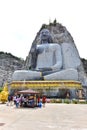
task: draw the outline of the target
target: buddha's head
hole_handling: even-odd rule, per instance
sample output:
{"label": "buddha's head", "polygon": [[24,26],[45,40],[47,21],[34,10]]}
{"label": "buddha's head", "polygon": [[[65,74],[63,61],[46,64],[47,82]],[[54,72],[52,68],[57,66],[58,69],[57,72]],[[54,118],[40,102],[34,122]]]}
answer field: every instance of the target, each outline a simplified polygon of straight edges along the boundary
{"label": "buddha's head", "polygon": [[52,40],[52,38],[49,30],[47,29],[42,29],[40,33],[41,43],[42,44],[50,43]]}

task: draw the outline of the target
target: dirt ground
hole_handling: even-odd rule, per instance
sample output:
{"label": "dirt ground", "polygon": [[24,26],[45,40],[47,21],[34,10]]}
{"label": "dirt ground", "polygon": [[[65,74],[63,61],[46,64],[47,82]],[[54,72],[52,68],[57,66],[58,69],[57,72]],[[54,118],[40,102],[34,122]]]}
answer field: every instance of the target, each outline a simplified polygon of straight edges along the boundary
{"label": "dirt ground", "polygon": [[55,104],[47,103],[45,107],[39,108],[15,108],[15,106],[6,106],[6,104],[0,104],[0,130],[87,130],[87,105],[85,104]]}

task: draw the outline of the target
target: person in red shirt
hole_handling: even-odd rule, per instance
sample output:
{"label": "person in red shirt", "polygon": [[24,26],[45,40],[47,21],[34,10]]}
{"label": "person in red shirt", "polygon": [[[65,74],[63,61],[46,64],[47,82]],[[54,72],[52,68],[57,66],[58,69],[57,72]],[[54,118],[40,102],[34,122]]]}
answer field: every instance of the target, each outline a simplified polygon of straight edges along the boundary
{"label": "person in red shirt", "polygon": [[43,107],[45,107],[46,100],[46,96],[43,96],[42,99]]}

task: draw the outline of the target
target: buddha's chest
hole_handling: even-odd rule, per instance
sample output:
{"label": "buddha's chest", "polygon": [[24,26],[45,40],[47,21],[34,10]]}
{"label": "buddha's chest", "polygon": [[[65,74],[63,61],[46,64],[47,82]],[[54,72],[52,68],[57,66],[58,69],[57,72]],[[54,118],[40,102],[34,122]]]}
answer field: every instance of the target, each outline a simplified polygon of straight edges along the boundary
{"label": "buddha's chest", "polygon": [[50,67],[53,65],[54,55],[54,53],[53,52],[45,51],[44,52],[38,55],[37,60],[37,68]]}

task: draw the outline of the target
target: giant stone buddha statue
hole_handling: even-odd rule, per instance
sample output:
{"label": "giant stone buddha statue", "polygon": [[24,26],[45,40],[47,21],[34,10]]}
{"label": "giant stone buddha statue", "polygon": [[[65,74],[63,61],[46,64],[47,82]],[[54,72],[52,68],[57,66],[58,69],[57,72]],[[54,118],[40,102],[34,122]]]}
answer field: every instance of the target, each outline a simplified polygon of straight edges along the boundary
{"label": "giant stone buddha statue", "polygon": [[32,63],[31,69],[27,70],[19,70],[14,72],[12,78],[13,81],[36,80],[73,80],[78,81],[85,82],[84,77],[83,69],[81,61],[77,50],[74,44],[65,42],[61,44],[55,43],[53,43],[51,35],[49,30],[47,29],[42,29],[40,32],[40,39],[41,43],[37,45],[33,46],[35,47],[31,49],[32,61],[33,65]]}

